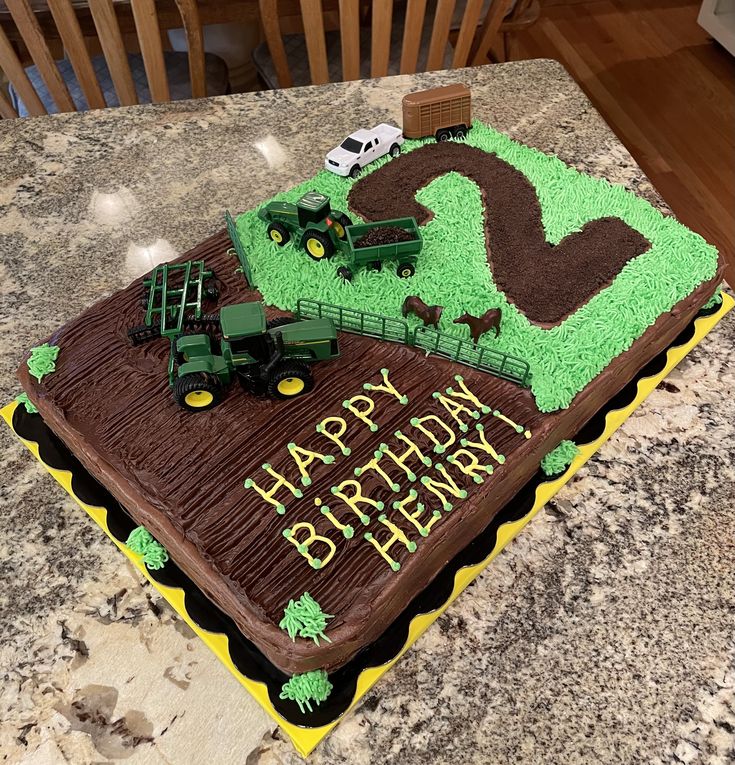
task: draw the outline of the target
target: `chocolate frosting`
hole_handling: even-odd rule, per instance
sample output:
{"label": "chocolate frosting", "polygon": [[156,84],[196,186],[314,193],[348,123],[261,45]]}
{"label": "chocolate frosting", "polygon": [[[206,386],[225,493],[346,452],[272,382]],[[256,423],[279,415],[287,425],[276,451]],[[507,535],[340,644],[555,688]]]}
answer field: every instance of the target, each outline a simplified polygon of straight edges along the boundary
{"label": "chocolate frosting", "polygon": [[[571,436],[651,358],[670,344],[713,291],[721,272],[660,319],[577,397],[569,409],[552,414],[540,414],[529,391],[494,377],[432,357],[411,348],[341,333],[342,358],[315,366],[316,388],[310,395],[284,402],[256,398],[233,385],[222,406],[194,415],[175,406],[165,376],[169,342],[160,340],[135,348],[129,345],[126,329],[140,324],[140,281],[96,304],[53,336],[61,351],[55,372],[38,384],[22,363],[18,373],[22,384],[46,421],[85,466],[123,504],[137,522],[146,526],[194,581],[282,671],[293,673],[340,666],[380,635],[404,607],[534,474],[542,457],[561,440]],[[453,469],[450,473],[469,494],[442,517],[425,540],[404,523],[400,525],[418,545],[413,554],[397,543],[390,551],[402,566],[394,573],[362,534],[364,527],[330,495],[329,489],[368,461],[381,440],[394,445],[393,432],[399,428],[430,454],[430,442],[409,426],[409,419],[432,413],[451,421],[430,394],[449,386],[458,371],[481,400],[532,431],[528,440],[491,415],[482,416],[489,442],[508,459],[479,487]],[[285,446],[290,442],[337,457],[334,465],[315,463],[310,471],[314,482],[299,501],[283,491],[287,514],[281,516],[255,492],[242,487],[247,476],[269,488],[269,480],[260,467],[266,461],[296,483],[299,477]],[[327,631],[332,642],[291,641],[278,624],[288,600],[308,591],[333,618]],[[221,303],[228,304],[260,297],[245,287],[227,250],[230,242],[222,231],[181,258],[203,258],[221,279]],[[405,407],[389,394],[372,392],[379,431],[375,434],[345,413],[341,401],[362,391],[363,382],[381,383],[379,368],[388,367],[392,384],[411,401]],[[300,521],[310,522],[337,546],[336,556],[316,572],[281,532]],[[347,416],[349,428],[343,439],[353,450],[347,458],[314,428],[327,415]],[[411,488],[398,469],[390,471],[404,491],[395,495],[374,477],[361,479],[365,494],[389,504]],[[321,515],[313,500],[319,496],[343,522],[356,526],[355,538],[347,539]],[[385,540],[374,515],[370,530]],[[416,465],[418,477],[435,471]]]}

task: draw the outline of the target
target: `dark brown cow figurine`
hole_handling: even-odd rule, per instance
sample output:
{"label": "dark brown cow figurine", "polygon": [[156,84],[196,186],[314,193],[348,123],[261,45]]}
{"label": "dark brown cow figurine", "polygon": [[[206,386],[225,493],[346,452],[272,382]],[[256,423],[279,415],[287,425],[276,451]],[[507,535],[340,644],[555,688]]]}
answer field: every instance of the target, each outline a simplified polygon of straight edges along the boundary
{"label": "dark brown cow figurine", "polygon": [[443,306],[435,305],[428,306],[419,296],[408,296],[405,300],[402,307],[402,314],[404,318],[411,314],[413,314],[423,321],[424,326],[432,326],[438,330],[438,324],[443,311]]}
{"label": "dark brown cow figurine", "polygon": [[465,313],[454,321],[455,324],[467,324],[470,329],[470,334],[474,343],[477,344],[481,336],[492,328],[495,332],[496,339],[500,332],[500,325],[502,316],[500,308],[488,309],[481,317],[475,317]]}

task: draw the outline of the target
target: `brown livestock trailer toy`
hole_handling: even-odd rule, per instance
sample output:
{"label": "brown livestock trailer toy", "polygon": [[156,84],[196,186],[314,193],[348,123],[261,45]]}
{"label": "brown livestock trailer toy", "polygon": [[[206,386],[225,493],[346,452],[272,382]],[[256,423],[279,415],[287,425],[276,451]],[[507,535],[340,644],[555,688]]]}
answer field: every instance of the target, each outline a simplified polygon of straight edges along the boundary
{"label": "brown livestock trailer toy", "polygon": [[465,84],[456,84],[407,94],[403,99],[403,133],[406,138],[421,138],[433,135],[437,141],[445,141],[452,137],[464,137],[471,126],[471,97],[470,90]]}

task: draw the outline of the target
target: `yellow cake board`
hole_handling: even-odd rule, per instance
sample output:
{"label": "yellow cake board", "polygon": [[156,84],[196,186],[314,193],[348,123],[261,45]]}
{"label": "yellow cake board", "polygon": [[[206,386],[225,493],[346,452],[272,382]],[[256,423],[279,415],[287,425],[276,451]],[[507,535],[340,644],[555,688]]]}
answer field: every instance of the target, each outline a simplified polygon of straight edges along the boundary
{"label": "yellow cake board", "polygon": [[[521,519],[502,525],[498,530],[495,547],[488,557],[478,564],[460,569],[456,574],[453,591],[444,605],[432,612],[418,615],[411,622],[406,643],[396,657],[381,666],[365,669],[358,677],[355,695],[349,708],[335,721],[317,728],[300,727],[284,720],[271,704],[265,684],[251,680],[240,673],[230,658],[227,636],[204,630],[195,623],[186,611],[183,590],[162,585],[152,579],[142,561],[142,556],[134,553],[112,536],[107,525],[107,509],[85,504],[72,492],[71,471],[55,469],[42,462],[37,443],[20,439],[46,469],[68,493],[92,518],[229,670],[253,696],[291,739],[297,751],[304,757],[308,756],[319,743],[360,700],[367,692],[401,657],[458,596],[489,564],[494,558],[571,478],[579,469],[611,436],[669,373],[735,305],[733,298],[723,292],[721,308],[715,313],[695,320],[695,331],[691,341],[668,350],[666,367],[657,375],[639,380],[637,396],[627,407],[607,413],[605,430],[598,439],[580,447],[580,451],[564,474],[556,480],[543,483],[537,489],[534,505],[529,513]],[[0,410],[1,415],[12,429],[12,416],[18,402],[13,402]]]}

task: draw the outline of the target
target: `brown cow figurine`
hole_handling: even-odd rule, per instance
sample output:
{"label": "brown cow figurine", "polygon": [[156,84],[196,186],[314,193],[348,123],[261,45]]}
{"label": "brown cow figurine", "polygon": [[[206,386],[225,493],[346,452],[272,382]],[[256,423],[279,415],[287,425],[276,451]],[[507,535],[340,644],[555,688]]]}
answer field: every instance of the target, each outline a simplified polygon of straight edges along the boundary
{"label": "brown cow figurine", "polygon": [[488,309],[481,317],[475,317],[466,313],[454,320],[454,324],[467,324],[470,329],[470,334],[474,343],[477,344],[481,336],[492,328],[495,332],[496,339],[500,332],[500,325],[502,316],[500,308]]}
{"label": "brown cow figurine", "polygon": [[402,314],[404,318],[411,314],[413,314],[423,321],[424,326],[432,326],[438,330],[438,324],[443,311],[443,306],[435,305],[428,306],[419,296],[408,296],[405,300],[402,307]]}

